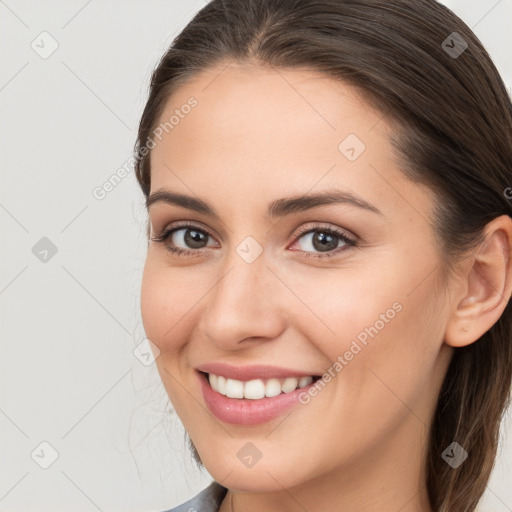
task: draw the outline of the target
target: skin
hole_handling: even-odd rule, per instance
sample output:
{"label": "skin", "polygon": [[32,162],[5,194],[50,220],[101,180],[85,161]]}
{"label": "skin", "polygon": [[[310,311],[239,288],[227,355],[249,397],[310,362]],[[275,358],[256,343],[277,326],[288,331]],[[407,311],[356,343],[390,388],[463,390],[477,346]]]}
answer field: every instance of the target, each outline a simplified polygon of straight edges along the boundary
{"label": "skin", "polygon": [[[141,291],[141,311],[146,335],[160,351],[156,363],[167,393],[211,476],[230,489],[221,506],[221,512],[356,510],[360,511],[431,511],[426,494],[423,464],[430,419],[454,347],[472,343],[498,320],[511,294],[511,220],[504,215],[489,224],[486,244],[461,261],[455,277],[447,283],[440,278],[441,252],[429,221],[436,197],[429,189],[405,179],[388,139],[394,129],[379,111],[372,110],[354,88],[310,70],[282,70],[224,62],[181,86],[169,100],[160,120],[165,121],[193,95],[199,104],[156,144],[151,154],[151,193],[164,188],[203,199],[215,208],[221,220],[161,201],[148,208],[152,236],[181,221],[190,221],[210,235],[200,256],[175,256],[161,243],[149,241]],[[321,374],[327,370],[367,326],[371,326],[397,302],[402,308],[307,405],[298,405],[275,420],[257,426],[238,426],[221,422],[207,410],[194,367],[205,362],[222,361],[235,365],[270,364]],[[346,203],[326,205],[278,218],[266,217],[267,203],[280,198],[322,191],[332,186],[353,192],[381,210],[382,216]],[[298,229],[316,224],[337,229],[357,240],[357,247],[346,246],[331,258],[307,259],[303,252],[322,255],[308,235],[296,236]],[[348,134],[356,134],[367,148],[355,161],[349,161],[337,147]],[[255,239],[264,252],[249,264],[235,250],[248,235]],[[236,455],[249,440],[263,455],[254,466],[247,468]],[[181,230],[167,244],[199,251],[184,244]]]}

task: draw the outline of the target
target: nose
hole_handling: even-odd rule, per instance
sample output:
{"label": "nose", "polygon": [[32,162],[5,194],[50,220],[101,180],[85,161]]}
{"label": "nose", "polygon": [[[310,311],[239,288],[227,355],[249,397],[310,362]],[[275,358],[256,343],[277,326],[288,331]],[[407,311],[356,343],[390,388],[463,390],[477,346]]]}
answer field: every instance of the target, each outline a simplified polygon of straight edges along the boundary
{"label": "nose", "polygon": [[286,318],[286,304],[291,299],[285,297],[286,288],[276,275],[278,271],[267,267],[268,263],[264,252],[250,263],[234,251],[222,267],[215,285],[205,298],[206,304],[199,322],[200,330],[219,347],[226,350],[236,350],[245,348],[257,341],[276,339],[285,330]]}

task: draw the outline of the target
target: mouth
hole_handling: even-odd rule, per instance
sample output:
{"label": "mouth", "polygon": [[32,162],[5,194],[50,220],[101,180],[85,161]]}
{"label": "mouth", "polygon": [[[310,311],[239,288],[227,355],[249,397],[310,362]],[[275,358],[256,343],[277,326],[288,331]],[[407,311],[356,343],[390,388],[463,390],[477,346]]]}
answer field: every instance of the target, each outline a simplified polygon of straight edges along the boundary
{"label": "mouth", "polygon": [[293,377],[271,377],[267,379],[254,379],[242,381],[228,378],[224,376],[196,370],[203,397],[207,407],[214,416],[219,420],[226,423],[250,427],[259,425],[278,418],[290,408],[300,406],[305,403],[300,400],[301,395],[309,392],[309,390],[321,376],[305,375]]}
{"label": "mouth", "polygon": [[224,361],[210,361],[195,367],[204,401],[207,407],[217,419],[227,423],[250,426],[264,423],[276,419],[292,407],[302,407],[308,404],[304,397],[309,393],[311,389],[322,376],[299,369],[300,365],[287,367],[264,364],[240,365],[229,364]]}
{"label": "mouth", "polygon": [[205,379],[212,390],[229,398],[237,399],[258,400],[265,398],[270,398],[278,396],[282,394],[288,394],[313,384],[321,378],[321,375],[299,376],[293,376],[281,378],[257,379],[253,379],[244,381],[225,377],[226,376],[199,371],[203,379]]}

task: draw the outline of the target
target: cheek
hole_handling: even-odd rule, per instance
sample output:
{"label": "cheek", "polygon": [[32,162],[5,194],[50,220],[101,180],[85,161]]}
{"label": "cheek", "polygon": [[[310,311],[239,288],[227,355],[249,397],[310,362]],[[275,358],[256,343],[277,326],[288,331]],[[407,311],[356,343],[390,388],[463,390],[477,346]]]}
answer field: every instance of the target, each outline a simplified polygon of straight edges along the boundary
{"label": "cheek", "polygon": [[191,322],[193,315],[187,313],[193,305],[205,293],[191,286],[185,286],[183,274],[179,269],[172,269],[162,261],[158,255],[148,254],[144,268],[141,285],[141,293],[140,298],[142,322],[146,336],[160,350],[160,356],[156,360],[156,366],[169,398],[181,418],[187,419],[187,407],[190,397],[182,392],[183,386],[176,383],[176,379],[181,379],[181,365],[187,361],[180,354],[186,346],[186,342],[192,329]]}
{"label": "cheek", "polygon": [[380,273],[366,274],[356,269],[340,271],[337,278],[335,270],[308,280],[296,281],[293,285],[298,296],[307,297],[307,302],[315,314],[304,314],[300,329],[306,338],[331,361],[330,374],[335,376],[331,381],[338,390],[341,402],[346,403],[347,396],[354,397],[354,408],[374,407],[384,397],[392,397],[393,391],[405,399],[415,400],[432,373],[442,338],[443,320],[441,314],[441,309],[432,278],[425,279],[426,270],[422,268],[406,267],[388,264],[378,266]]}
{"label": "cheek", "polygon": [[[436,388],[435,371],[439,348],[442,342],[442,318],[433,311],[436,299],[435,292],[431,282],[425,282],[411,294],[408,280],[404,280],[389,288],[388,292],[377,300],[364,302],[365,316],[352,310],[352,315],[346,317],[346,323],[349,327],[343,348],[347,349],[346,355],[352,358],[345,366],[338,384],[342,395],[352,397],[350,411],[356,417],[374,422],[382,431],[391,430],[413,413],[420,420],[427,422],[428,405]],[[394,303],[396,307],[388,309]],[[354,356],[350,354],[359,350]]]}
{"label": "cheek", "polygon": [[385,332],[391,323],[396,323],[402,309],[401,301],[403,294],[400,281],[388,279],[385,275],[377,276],[365,272],[363,268],[349,268],[329,269],[309,275],[302,273],[287,276],[288,286],[303,303],[293,301],[295,312],[293,321],[300,324],[299,328],[304,334],[304,338],[315,344],[332,361],[349,349],[353,340],[358,340],[361,346],[378,336],[377,332]]}
{"label": "cheek", "polygon": [[163,352],[169,349],[171,340],[180,339],[174,335],[179,324],[178,319],[184,314],[181,310],[183,292],[181,287],[176,279],[177,275],[164,268],[154,255],[148,254],[144,268],[141,286],[141,316],[146,336]]}
{"label": "cheek", "polygon": [[206,279],[205,273],[197,270],[194,266],[184,267],[171,267],[162,255],[149,251],[144,268],[141,286],[141,312],[144,329],[147,337],[159,348],[162,353],[178,351],[186,343],[197,322],[197,312],[206,299],[205,295],[216,281]]}

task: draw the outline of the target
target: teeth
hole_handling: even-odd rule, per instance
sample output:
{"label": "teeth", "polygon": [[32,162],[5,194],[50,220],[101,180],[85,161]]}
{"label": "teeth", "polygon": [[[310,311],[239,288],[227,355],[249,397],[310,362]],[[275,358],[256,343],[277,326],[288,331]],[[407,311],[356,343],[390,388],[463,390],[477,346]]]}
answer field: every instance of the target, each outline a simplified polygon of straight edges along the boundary
{"label": "teeth", "polygon": [[227,379],[226,382],[225,392],[226,396],[233,398],[244,398],[244,383],[240,381],[231,379]]}
{"label": "teeth", "polygon": [[301,377],[299,380],[298,387],[301,388],[302,388],[312,383],[313,379],[313,377],[311,376],[304,376],[306,377]]}
{"label": "teeth", "polygon": [[[282,390],[280,381],[276,378],[271,378],[266,382],[264,392],[264,396],[271,397],[277,396],[277,395],[281,394]],[[250,396],[246,396],[246,398],[255,398]],[[264,381],[259,380],[259,382],[263,382]],[[247,384],[246,382],[246,386],[247,388]]]}
{"label": "teeth", "polygon": [[313,376],[307,376],[298,378],[292,377],[283,379],[271,378],[267,380],[255,379],[245,382],[233,379],[226,378],[220,375],[208,374],[208,379],[211,387],[216,391],[228,397],[233,398],[260,399],[264,397],[274,397],[282,393],[288,393],[293,391],[298,388],[302,388],[310,384],[313,380]]}
{"label": "teeth", "polygon": [[[250,399],[260,399],[266,396],[266,384],[260,379],[255,379],[244,383],[237,381],[242,386],[243,390],[243,397]],[[279,388],[279,394],[281,391],[280,386]],[[232,395],[227,394],[228,397]]]}
{"label": "teeth", "polygon": [[286,379],[282,385],[282,388],[283,392],[290,392],[296,389],[298,385],[298,379],[296,378],[290,377],[292,378],[286,378]]}

